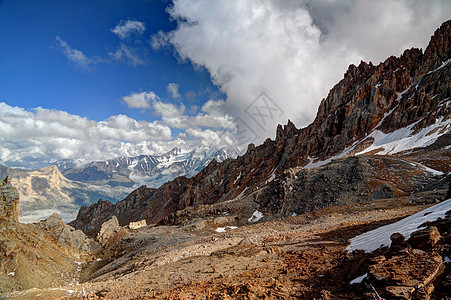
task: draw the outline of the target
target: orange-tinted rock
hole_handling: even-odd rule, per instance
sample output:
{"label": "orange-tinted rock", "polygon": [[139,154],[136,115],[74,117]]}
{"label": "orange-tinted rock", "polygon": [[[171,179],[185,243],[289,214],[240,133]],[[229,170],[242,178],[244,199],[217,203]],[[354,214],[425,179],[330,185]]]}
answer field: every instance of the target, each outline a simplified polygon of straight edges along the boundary
{"label": "orange-tinted rock", "polygon": [[436,243],[440,240],[441,236],[436,226],[430,226],[426,228],[412,233],[408,241],[410,245],[414,248],[421,249],[425,249],[433,247]]}

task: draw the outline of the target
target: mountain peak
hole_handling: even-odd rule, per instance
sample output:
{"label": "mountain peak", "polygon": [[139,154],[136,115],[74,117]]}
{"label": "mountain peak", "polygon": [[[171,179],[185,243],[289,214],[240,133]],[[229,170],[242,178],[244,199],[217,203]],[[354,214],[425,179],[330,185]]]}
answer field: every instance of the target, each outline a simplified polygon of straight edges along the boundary
{"label": "mountain peak", "polygon": [[451,41],[451,37],[450,33],[451,29],[451,20],[448,20],[441,25],[434,33],[424,53],[424,59],[429,70],[432,70],[437,68],[445,62],[450,59],[451,53],[450,49]]}

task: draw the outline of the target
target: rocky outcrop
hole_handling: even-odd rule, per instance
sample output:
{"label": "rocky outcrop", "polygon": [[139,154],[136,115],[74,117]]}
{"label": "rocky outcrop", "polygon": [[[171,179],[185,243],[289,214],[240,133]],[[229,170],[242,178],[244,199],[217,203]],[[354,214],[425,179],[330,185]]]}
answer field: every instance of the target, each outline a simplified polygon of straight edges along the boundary
{"label": "rocky outcrop", "polygon": [[[298,130],[290,120],[287,125],[277,127],[275,140],[268,139],[260,146],[249,145],[247,153],[234,159],[227,159],[221,163],[213,161],[195,177],[189,179],[180,177],[156,189],[147,189],[143,187],[115,205],[96,204],[81,209],[76,221],[72,223],[75,227],[94,234],[101,228],[97,215],[101,213],[103,222],[115,214],[121,225],[126,226],[130,222],[145,219],[148,224],[155,224],[174,211],[205,204],[215,203],[246,196],[261,188],[288,169],[306,165],[310,162],[327,159],[339,154],[343,156],[358,152],[373,144],[374,138],[367,136],[376,129],[385,134],[408,126],[414,133],[441,120],[447,120],[451,117],[450,92],[451,64],[449,64],[450,54],[450,21],[446,21],[434,34],[424,53],[419,49],[408,49],[399,57],[393,56],[376,66],[371,63],[362,62],[357,66],[351,65],[340,82],[332,88],[327,97],[321,103],[316,117],[312,124],[305,128]],[[380,195],[389,195],[397,192],[393,185],[381,186]],[[445,134],[450,129],[442,128],[440,134]],[[330,195],[331,203],[337,203]],[[374,149],[375,154],[382,149]],[[309,207],[309,203],[301,205]]]}
{"label": "rocky outcrop", "polygon": [[[449,285],[449,267],[445,266],[443,259],[449,256],[449,246],[451,218],[451,211],[449,211],[445,217],[429,223],[427,227],[419,230],[411,234],[410,238],[406,242],[404,236],[399,233],[394,233],[391,237],[392,243],[389,249],[382,255],[371,259],[372,264],[369,267],[367,281],[373,285],[388,299],[436,299],[431,296],[436,288],[442,289]],[[444,280],[436,280],[441,277]]]}
{"label": "rocky outcrop", "polygon": [[426,299],[417,296],[424,293],[429,294],[433,291],[433,285],[431,291],[432,280],[436,278],[439,273],[440,269],[443,265],[443,261],[440,255],[435,254],[422,251],[415,248],[412,252],[402,256],[395,256],[381,263],[371,266],[369,274],[372,279],[375,283],[377,287],[383,287],[388,299],[411,299],[415,295],[415,299]]}
{"label": "rocky outcrop", "polygon": [[78,256],[85,255],[90,256],[98,254],[101,250],[101,245],[97,242],[92,239],[87,237],[81,230],[75,230],[72,226],[66,225],[58,214],[54,213],[46,220],[40,222],[37,224],[52,234],[65,251],[73,255]]}
{"label": "rocky outcrop", "polygon": [[0,288],[0,295],[17,290],[35,288],[41,288],[65,284],[77,281],[77,274],[78,265],[74,262],[86,258],[90,258],[100,250],[100,245],[96,248],[96,243],[86,237],[83,232],[64,224],[60,216],[55,214],[48,219],[39,223],[25,224],[17,222],[19,211],[19,193],[10,183],[9,176],[4,180],[0,181]]}
{"label": "rocky outcrop", "polygon": [[102,224],[100,231],[97,236],[97,240],[103,245],[106,245],[111,237],[116,233],[119,228],[120,227],[117,219],[115,215],[112,218]]}
{"label": "rocky outcrop", "polygon": [[253,193],[253,201],[259,205],[259,209],[277,216],[290,216],[294,214],[300,214],[325,207],[372,201],[380,199],[407,196],[415,192],[427,183],[434,175],[402,159],[392,157],[374,156],[354,156],[335,160],[326,166],[315,168],[293,168],[286,171],[262,189]]}
{"label": "rocky outcrop", "polygon": [[409,243],[415,248],[420,249],[429,249],[431,248],[440,240],[441,236],[436,226],[430,226],[426,228],[412,233],[409,239]]}
{"label": "rocky outcrop", "polygon": [[16,188],[14,188],[11,184],[9,175],[5,179],[0,181],[0,222],[17,222],[20,210],[19,205],[19,194]]}

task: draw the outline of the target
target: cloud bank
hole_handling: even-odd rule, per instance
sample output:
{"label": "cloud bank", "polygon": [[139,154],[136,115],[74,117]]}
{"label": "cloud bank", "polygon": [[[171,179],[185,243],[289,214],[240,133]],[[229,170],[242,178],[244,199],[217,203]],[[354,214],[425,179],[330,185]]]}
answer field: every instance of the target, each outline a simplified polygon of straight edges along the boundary
{"label": "cloud bank", "polygon": [[[212,1],[204,0],[174,0],[168,11],[178,27],[171,32],[159,32],[152,37],[152,48],[172,47],[181,60],[189,61],[196,66],[203,66],[210,72],[212,80],[227,94],[226,110],[229,114],[243,119],[248,126],[259,132],[259,142],[269,136],[273,136],[278,123],[286,124],[288,118],[298,126],[307,126],[313,119],[321,99],[327,96],[327,92],[341,79],[349,64],[358,64],[362,59],[376,64],[391,55],[400,55],[407,47],[425,47],[435,29],[451,15],[451,1],[397,1],[385,0],[379,1],[335,0],[301,1],[251,0],[247,1],[233,0]],[[281,108],[282,113],[267,119],[263,128],[247,113],[262,92]]]}
{"label": "cloud bank", "polygon": [[[103,160],[123,156],[136,156],[146,154],[152,155],[165,153],[175,147],[192,148],[200,146],[220,147],[227,146],[226,142],[233,144],[233,137],[228,137],[223,127],[232,126],[231,119],[220,112],[223,101],[208,101],[197,115],[193,116],[185,115],[183,107],[163,102],[152,92],[145,92],[124,97],[124,103],[136,108],[152,108],[162,119],[155,122],[137,121],[125,115],[116,115],[99,122],[58,110],[52,110],[39,107],[29,111],[19,107],[13,107],[0,101],[0,163],[12,167],[40,168],[61,159],[75,159],[81,163],[96,160]],[[192,132],[181,133],[175,137],[171,136],[173,127],[182,128],[190,128]],[[211,128],[201,128],[206,126]]]}

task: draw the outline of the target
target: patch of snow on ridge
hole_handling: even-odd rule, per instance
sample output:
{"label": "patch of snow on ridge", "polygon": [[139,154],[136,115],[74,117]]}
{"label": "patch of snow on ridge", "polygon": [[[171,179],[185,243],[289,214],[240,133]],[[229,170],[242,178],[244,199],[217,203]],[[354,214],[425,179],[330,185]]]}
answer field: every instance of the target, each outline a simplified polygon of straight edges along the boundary
{"label": "patch of snow on ridge", "polygon": [[253,214],[248,220],[248,222],[254,223],[258,221],[263,217],[263,213],[257,210],[253,213]]}
{"label": "patch of snow on ridge", "polygon": [[356,141],[350,146],[345,149],[340,153],[325,160],[321,161],[314,161],[314,158],[311,158],[309,155],[307,158],[309,161],[309,163],[303,167],[306,168],[313,168],[320,167],[327,164],[336,159],[344,157],[348,155],[350,151],[354,149],[354,147],[361,141],[357,140],[359,141]]}
{"label": "patch of snow on ridge", "polygon": [[433,175],[437,175],[440,176],[446,174],[442,172],[428,167],[420,164],[417,164],[426,171],[433,174]]}
{"label": "patch of snow on ridge", "polygon": [[408,239],[412,233],[420,229],[419,226],[428,221],[434,221],[445,216],[447,211],[451,210],[451,199],[442,202],[396,222],[359,235],[349,240],[350,244],[347,248],[348,253],[357,250],[363,250],[366,252],[371,252],[382,246],[390,246],[391,242],[390,237],[393,233],[401,233]]}
{"label": "patch of snow on ridge", "polygon": [[436,123],[428,127],[424,128],[419,132],[412,135],[413,131],[413,128],[418,122],[412,124],[404,128],[402,128],[386,134],[379,130],[374,130],[368,137],[374,138],[374,141],[372,145],[364,150],[355,155],[360,155],[381,148],[385,149],[377,153],[378,155],[393,154],[419,147],[425,147],[432,144],[445,132],[451,130],[451,119],[444,121],[442,116],[440,119],[437,119]]}
{"label": "patch of snow on ridge", "polygon": [[276,168],[271,172],[270,176],[266,182],[266,183],[270,182],[275,179],[276,175],[275,174],[277,168]]}
{"label": "patch of snow on ridge", "polygon": [[351,281],[350,280],[350,285],[360,283],[368,276],[368,273],[365,273],[365,274],[356,278]]}

